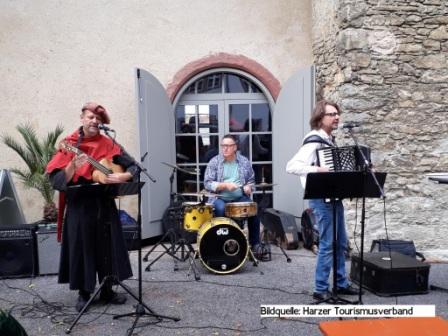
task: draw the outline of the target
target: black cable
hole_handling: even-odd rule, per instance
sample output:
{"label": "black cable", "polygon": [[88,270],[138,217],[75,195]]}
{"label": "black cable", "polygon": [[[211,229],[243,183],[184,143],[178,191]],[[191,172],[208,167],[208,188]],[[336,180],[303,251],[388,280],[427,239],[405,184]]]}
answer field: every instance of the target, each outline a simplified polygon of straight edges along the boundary
{"label": "black cable", "polygon": [[[73,306],[67,306],[58,302],[50,302],[44,299],[34,288],[26,289],[9,285],[4,278],[2,281],[6,288],[17,291],[21,291],[33,297],[32,303],[19,303],[1,298],[0,299],[14,305],[9,309],[10,313],[17,311],[20,315],[20,316],[32,319],[38,319],[49,318],[52,324],[57,324],[66,323],[68,324],[73,322],[78,313],[73,311]],[[104,315],[114,315],[106,313],[111,304],[107,304],[102,312],[99,312],[97,316],[90,320],[80,324],[86,325],[90,324]],[[98,312],[90,311],[89,314],[93,315]]]}

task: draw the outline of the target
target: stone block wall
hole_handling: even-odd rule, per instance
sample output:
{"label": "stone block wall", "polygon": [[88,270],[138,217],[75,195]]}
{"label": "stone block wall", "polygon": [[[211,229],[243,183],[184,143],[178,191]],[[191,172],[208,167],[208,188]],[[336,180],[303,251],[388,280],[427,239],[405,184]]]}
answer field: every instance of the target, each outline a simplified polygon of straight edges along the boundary
{"label": "stone block wall", "polygon": [[[334,32],[323,38],[316,33],[313,37],[318,86],[324,97],[338,100],[344,112],[343,120],[361,121],[364,126],[356,133],[360,142],[370,145],[376,170],[388,173],[386,184],[386,217],[383,216],[383,202],[379,200],[367,200],[366,243],[377,237],[384,238],[386,234],[384,224],[386,220],[389,237],[396,239],[413,239],[418,248],[448,258],[448,186],[428,181],[426,173],[448,171],[448,110],[447,105],[448,99],[448,8],[445,0],[334,0]],[[347,201],[349,222],[355,215],[355,204]],[[349,144],[353,141],[346,135],[340,134],[345,143]]]}

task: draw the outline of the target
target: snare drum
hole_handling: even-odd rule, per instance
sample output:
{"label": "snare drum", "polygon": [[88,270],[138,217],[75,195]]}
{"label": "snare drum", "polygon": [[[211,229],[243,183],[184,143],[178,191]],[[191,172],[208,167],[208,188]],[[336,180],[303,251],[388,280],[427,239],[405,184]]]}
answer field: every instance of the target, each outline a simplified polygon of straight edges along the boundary
{"label": "snare drum", "polygon": [[236,271],[242,267],[248,255],[249,249],[249,245],[246,237],[243,232],[239,227],[232,219],[224,217],[215,217],[204,223],[200,228],[198,232],[198,240],[199,256],[202,263],[209,271],[220,274],[228,274]]}
{"label": "snare drum", "polygon": [[231,202],[225,204],[225,215],[226,217],[235,218],[243,218],[252,217],[256,215],[257,213],[257,203],[253,202]]}
{"label": "snare drum", "polygon": [[182,202],[183,212],[183,221],[184,229],[188,231],[196,231],[200,228],[203,223],[209,220],[213,217],[213,208],[212,204],[203,204],[195,202]]}

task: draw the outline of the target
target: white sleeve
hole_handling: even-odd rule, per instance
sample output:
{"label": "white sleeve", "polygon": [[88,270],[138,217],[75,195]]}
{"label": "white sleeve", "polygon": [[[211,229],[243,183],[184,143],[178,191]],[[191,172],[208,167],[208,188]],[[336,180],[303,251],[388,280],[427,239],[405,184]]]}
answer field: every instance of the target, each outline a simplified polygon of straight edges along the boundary
{"label": "white sleeve", "polygon": [[302,146],[292,159],[287,163],[286,168],[286,172],[292,174],[303,176],[307,175],[308,173],[317,172],[317,166],[312,164],[316,161],[316,150],[319,144],[313,143],[309,143]]}

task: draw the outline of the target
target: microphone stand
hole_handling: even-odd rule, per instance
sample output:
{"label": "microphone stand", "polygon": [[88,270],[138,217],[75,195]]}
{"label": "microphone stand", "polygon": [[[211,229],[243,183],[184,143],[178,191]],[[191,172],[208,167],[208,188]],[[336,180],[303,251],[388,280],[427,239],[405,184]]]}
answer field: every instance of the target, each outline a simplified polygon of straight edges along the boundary
{"label": "microphone stand", "polygon": [[[129,157],[133,164],[138,167],[137,175],[138,191],[138,215],[137,219],[138,229],[138,239],[139,243],[138,254],[138,296],[135,295],[130,289],[123,285],[122,286],[132,297],[138,301],[134,312],[112,316],[116,319],[129,316],[136,316],[131,328],[128,331],[127,335],[132,335],[140,317],[147,315],[148,316],[154,317],[160,321],[163,319],[169,319],[176,322],[180,320],[180,318],[156,314],[142,301],[142,259],[141,238],[142,240],[141,231],[142,222],[141,219],[141,171],[153,182],[157,182],[156,181],[139,162],[136,161],[115,139],[110,136],[109,132],[105,129],[105,134],[112,139],[114,144],[117,144],[125,155]],[[143,162],[148,153],[145,153],[140,160]]]}
{"label": "microphone stand", "polygon": [[369,161],[364,154],[360,147],[356,137],[353,131],[353,127],[347,128],[347,132],[352,139],[359,154],[362,158],[363,165],[362,169],[364,173],[363,176],[363,195],[362,200],[361,223],[361,245],[360,252],[359,281],[358,304],[363,304],[362,299],[363,272],[363,264],[365,223],[365,196],[366,178],[367,174],[371,175],[381,195],[381,198],[384,199],[385,197],[384,191],[379,182],[376,176],[372,170],[371,165]]}

